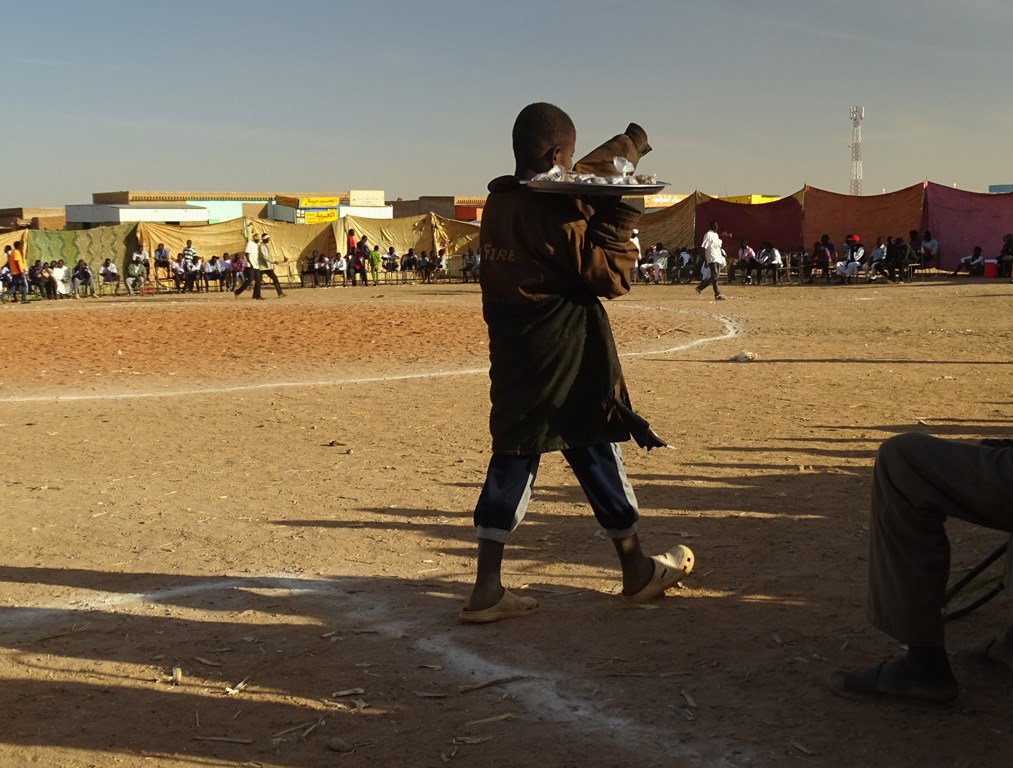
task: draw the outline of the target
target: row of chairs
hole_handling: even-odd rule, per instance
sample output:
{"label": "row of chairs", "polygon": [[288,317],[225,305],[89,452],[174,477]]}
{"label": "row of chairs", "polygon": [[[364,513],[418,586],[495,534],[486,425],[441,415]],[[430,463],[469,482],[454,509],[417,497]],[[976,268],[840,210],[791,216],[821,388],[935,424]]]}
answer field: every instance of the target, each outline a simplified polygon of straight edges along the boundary
{"label": "row of chairs", "polygon": [[[752,277],[752,283],[807,284],[829,284],[839,280],[834,264],[824,265],[815,265],[806,263],[804,252],[789,252],[782,255],[782,265],[775,267],[755,267],[749,271],[737,268],[736,262],[731,262],[719,271],[719,282],[728,282],[732,274],[736,282],[746,282],[748,276]],[[700,271],[702,264],[690,264],[684,267],[676,266],[680,263],[672,256],[666,270],[666,283],[692,282],[701,279]],[[911,264],[903,268],[899,276],[909,282],[932,274],[945,274],[938,270],[923,267],[919,264]],[[869,273],[863,268],[858,271],[857,279],[865,280]],[[638,282],[644,282],[643,278],[638,276]]]}

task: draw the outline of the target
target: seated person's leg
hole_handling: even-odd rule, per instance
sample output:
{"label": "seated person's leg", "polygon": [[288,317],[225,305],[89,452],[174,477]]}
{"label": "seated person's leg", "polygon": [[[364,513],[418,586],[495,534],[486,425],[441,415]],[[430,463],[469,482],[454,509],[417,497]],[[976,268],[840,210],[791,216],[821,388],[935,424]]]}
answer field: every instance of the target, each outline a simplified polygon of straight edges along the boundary
{"label": "seated person's leg", "polygon": [[896,436],[881,444],[874,469],[869,568],[869,618],[873,625],[909,647],[908,656],[859,673],[834,673],[830,680],[831,688],[845,695],[887,695],[949,702],[958,692],[945,652],[942,611],[950,563],[950,547],[944,525],[949,516],[1008,532],[1013,529],[1013,447],[993,447],[940,439],[917,433]]}

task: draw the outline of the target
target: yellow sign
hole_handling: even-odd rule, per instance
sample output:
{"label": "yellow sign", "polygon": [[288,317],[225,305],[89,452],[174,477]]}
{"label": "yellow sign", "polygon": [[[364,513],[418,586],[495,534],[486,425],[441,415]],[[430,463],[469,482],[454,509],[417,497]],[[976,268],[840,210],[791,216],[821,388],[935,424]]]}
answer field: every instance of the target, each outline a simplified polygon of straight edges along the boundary
{"label": "yellow sign", "polygon": [[276,200],[278,204],[294,208],[336,208],[340,202],[338,196],[328,197],[301,197],[277,196]]}
{"label": "yellow sign", "polygon": [[678,194],[658,194],[656,195],[645,196],[644,201],[645,208],[660,208],[672,206],[685,199],[688,195]]}
{"label": "yellow sign", "polygon": [[317,224],[337,221],[337,210],[333,208],[323,210],[309,210],[304,212],[304,222],[307,224]]}
{"label": "yellow sign", "polygon": [[339,203],[339,199],[336,195],[332,197],[312,197],[300,198],[298,207],[303,208],[336,208]]}

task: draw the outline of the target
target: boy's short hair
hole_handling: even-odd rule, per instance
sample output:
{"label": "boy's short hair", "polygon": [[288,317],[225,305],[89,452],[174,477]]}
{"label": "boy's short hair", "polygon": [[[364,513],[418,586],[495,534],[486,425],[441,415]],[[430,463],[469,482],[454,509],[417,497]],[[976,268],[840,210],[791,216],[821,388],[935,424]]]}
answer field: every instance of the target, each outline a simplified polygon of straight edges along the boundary
{"label": "boy's short hair", "polygon": [[527,168],[535,167],[548,150],[563,145],[565,141],[575,136],[576,130],[571,118],[561,109],[551,104],[541,102],[528,105],[518,114],[513,127],[512,136],[513,151],[517,164]]}

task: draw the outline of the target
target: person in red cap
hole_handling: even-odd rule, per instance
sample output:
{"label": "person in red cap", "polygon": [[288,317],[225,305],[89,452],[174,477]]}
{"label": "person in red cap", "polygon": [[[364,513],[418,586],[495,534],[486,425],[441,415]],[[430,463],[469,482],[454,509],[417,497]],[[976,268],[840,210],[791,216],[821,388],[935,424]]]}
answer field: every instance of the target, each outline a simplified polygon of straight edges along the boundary
{"label": "person in red cap", "polygon": [[865,259],[865,251],[858,235],[848,234],[845,240],[845,246],[842,260],[836,262],[835,268],[839,284],[853,281]]}

